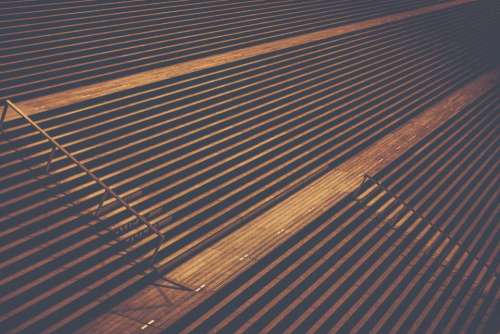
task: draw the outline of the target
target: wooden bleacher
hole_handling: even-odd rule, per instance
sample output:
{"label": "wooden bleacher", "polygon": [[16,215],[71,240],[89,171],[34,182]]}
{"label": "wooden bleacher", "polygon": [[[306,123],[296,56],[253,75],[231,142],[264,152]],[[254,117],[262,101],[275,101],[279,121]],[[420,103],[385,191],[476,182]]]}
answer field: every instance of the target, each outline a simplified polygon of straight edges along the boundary
{"label": "wooden bleacher", "polygon": [[[0,4],[1,99],[12,98],[14,102],[4,102],[0,141],[0,328],[7,333],[74,332],[137,291],[239,230],[263,213],[293,195],[428,110],[434,104],[499,65],[488,31],[496,23],[492,3],[468,1],[435,11],[290,47],[97,96],[30,115],[17,107],[17,102],[187,61],[245,47],[441,3],[437,0],[413,1],[268,2],[200,1],[146,2],[133,0],[109,2],[83,1],[44,2],[26,1]],[[249,268],[198,303],[183,304],[176,310],[179,316],[156,330],[171,332],[320,330],[359,331],[466,331],[490,329],[498,298],[497,265],[498,169],[497,153],[499,91],[497,86],[361,185],[355,196],[346,196],[319,218],[309,222]],[[23,114],[23,118],[5,118],[6,113]],[[181,282],[182,291],[197,292]]]}

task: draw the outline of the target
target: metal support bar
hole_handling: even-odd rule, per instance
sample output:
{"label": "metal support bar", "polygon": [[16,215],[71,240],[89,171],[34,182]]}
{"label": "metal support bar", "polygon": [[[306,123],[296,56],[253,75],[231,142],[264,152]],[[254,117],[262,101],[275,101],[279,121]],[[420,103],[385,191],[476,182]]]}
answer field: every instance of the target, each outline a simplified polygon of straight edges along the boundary
{"label": "metal support bar", "polygon": [[51,151],[49,155],[46,167],[46,172],[49,173],[50,171],[51,163],[57,150],[57,147],[55,146],[53,146]]}
{"label": "metal support bar", "polygon": [[106,191],[105,191],[102,196],[100,201],[94,213],[95,218],[96,217],[99,217],[99,213],[101,209],[102,208],[104,203],[109,196],[109,193]]}
{"label": "metal support bar", "polygon": [[[110,188],[91,171],[83,165],[68,151],[53,138],[27,115],[23,112],[14,104],[10,100],[6,100],[3,112],[2,113],[2,121],[1,125],[3,126],[3,120],[9,107],[17,113],[47,139],[51,144],[65,155],[85,173],[95,181],[99,185],[103,188],[108,195],[113,197],[124,207],[129,211],[143,224],[155,234],[158,236],[159,242],[153,254],[151,261],[153,266],[160,247],[165,239],[164,235],[153,225],[151,224],[141,215]],[[102,200],[99,210],[103,202]],[[50,168],[50,165],[46,166]]]}
{"label": "metal support bar", "polygon": [[5,120],[5,119],[9,105],[8,103],[5,103],[2,113],[0,117],[0,129],[3,129],[4,124]]}
{"label": "metal support bar", "polygon": [[[474,255],[460,242],[454,239],[438,226],[433,223],[425,217],[416,211],[412,206],[399,196],[393,192],[385,186],[380,182],[367,174],[364,174],[363,179],[360,185],[353,193],[355,199],[359,196],[362,187],[366,182],[368,180],[372,182],[386,192],[400,204],[408,210],[412,212],[424,222],[432,227],[442,234],[447,239],[453,244],[457,245],[463,251],[467,254],[475,259],[480,263],[482,262],[478,257]],[[482,264],[489,270],[491,269],[487,263]],[[498,279],[496,271],[492,271],[493,275]]]}

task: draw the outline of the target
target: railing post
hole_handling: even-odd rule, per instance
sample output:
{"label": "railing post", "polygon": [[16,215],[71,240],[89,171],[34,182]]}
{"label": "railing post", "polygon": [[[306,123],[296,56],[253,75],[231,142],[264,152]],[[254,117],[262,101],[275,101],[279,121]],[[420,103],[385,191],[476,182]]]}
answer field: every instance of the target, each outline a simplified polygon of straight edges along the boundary
{"label": "railing post", "polygon": [[155,269],[156,269],[155,262],[156,262],[156,258],[160,248],[163,243],[163,239],[164,238],[160,237],[158,239],[158,245],[157,245],[151,258],[151,266]]}
{"label": "railing post", "polygon": [[6,102],[5,101],[4,107],[2,113],[0,117],[0,129],[3,129],[6,115],[8,110],[9,104]]}
{"label": "railing post", "polygon": [[102,208],[105,201],[108,197],[109,195],[108,191],[105,190],[102,196],[97,208],[96,209],[94,213],[94,217],[98,218],[99,216],[99,212]]}
{"label": "railing post", "polygon": [[46,168],[46,172],[49,173],[50,171],[51,163],[57,150],[57,147],[55,146],[53,146],[48,158]]}

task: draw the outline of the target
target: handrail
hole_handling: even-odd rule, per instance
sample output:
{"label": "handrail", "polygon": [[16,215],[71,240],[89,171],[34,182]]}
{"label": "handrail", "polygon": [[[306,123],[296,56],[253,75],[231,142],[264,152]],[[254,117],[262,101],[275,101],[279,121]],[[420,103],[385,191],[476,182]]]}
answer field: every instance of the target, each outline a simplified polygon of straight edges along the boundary
{"label": "handrail", "polygon": [[[491,269],[487,263],[483,263],[477,256],[472,254],[467,247],[460,242],[455,240],[442,229],[438,226],[434,224],[428,219],[421,214],[416,211],[412,206],[399,196],[393,192],[379,181],[367,174],[363,174],[363,180],[356,190],[353,192],[355,200],[359,196],[362,187],[366,182],[366,180],[369,180],[381,188],[402,205],[408,210],[409,210],[427,224],[434,228],[453,244],[457,245],[460,248],[467,254],[475,259],[480,263],[481,263],[489,270]],[[496,271],[493,270],[492,273],[497,279],[498,277]]]}
{"label": "handrail", "polygon": [[38,125],[27,115],[23,112],[13,103],[9,100],[6,100],[4,109],[0,118],[0,130],[3,130],[4,120],[9,107],[18,114],[44,136],[53,146],[52,150],[50,154],[46,169],[49,171],[51,161],[54,155],[56,150],[60,151],[70,159],[75,164],[79,167],[99,185],[104,189],[103,196],[94,214],[96,216],[97,216],[105,200],[110,196],[114,198],[124,207],[132,213],[138,221],[145,225],[154,233],[159,237],[159,242],[153,254],[151,261],[154,267],[155,260],[161,246],[165,239],[164,235],[153,225],[148,222],[142,215],[133,208],[116,193],[110,188],[91,171],[78,161],[75,157]]}

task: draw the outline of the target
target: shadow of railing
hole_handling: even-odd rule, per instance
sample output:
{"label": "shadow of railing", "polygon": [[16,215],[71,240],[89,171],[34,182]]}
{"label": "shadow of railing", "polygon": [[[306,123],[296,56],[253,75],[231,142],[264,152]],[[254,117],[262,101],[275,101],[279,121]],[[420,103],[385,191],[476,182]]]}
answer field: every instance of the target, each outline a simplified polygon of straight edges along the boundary
{"label": "shadow of railing", "polygon": [[162,233],[144,217],[127,203],[123,198],[108,186],[97,176],[90,170],[81,163],[68,151],[53,138],[43,129],[38,125],[27,115],[13,103],[9,100],[6,100],[0,119],[0,131],[4,133],[5,120],[8,110],[13,110],[49,141],[52,146],[52,148],[48,157],[46,167],[46,172],[50,174],[50,166],[56,152],[58,151],[65,155],[72,163],[76,165],[96,183],[103,189],[102,197],[92,215],[97,219],[99,219],[99,215],[105,202],[112,197],[118,204],[122,206],[132,214],[136,219],[136,223],[142,224],[153,233],[157,235],[158,239],[158,243],[151,257],[151,266],[154,266],[158,252],[165,239]]}

